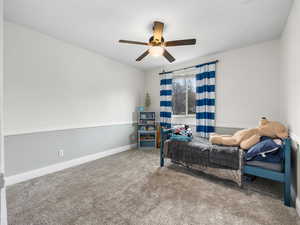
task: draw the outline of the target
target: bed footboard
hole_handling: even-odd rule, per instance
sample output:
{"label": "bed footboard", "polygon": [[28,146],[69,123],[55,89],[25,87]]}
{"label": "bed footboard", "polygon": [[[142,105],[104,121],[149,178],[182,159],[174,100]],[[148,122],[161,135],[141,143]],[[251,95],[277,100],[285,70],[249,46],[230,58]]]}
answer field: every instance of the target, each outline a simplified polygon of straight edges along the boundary
{"label": "bed footboard", "polygon": [[172,132],[171,129],[165,129],[161,127],[160,134],[161,132],[161,136],[160,151],[160,167],[163,167],[164,165],[164,157],[165,159],[164,152],[164,144],[165,142],[168,138],[170,133]]}

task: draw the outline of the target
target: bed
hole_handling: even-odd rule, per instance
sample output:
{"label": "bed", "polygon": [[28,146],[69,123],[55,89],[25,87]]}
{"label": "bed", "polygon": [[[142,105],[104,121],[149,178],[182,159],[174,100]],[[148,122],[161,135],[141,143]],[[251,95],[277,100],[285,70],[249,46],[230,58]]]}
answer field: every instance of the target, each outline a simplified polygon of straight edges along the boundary
{"label": "bed", "polygon": [[237,147],[225,146],[212,145],[207,139],[196,136],[190,142],[186,142],[170,140],[169,137],[171,130],[162,130],[161,154],[160,165],[164,167],[164,162],[165,158],[170,159],[172,163],[178,164],[190,168],[197,170],[225,179],[232,180],[240,186],[242,186],[243,151]]}
{"label": "bed", "polygon": [[171,131],[170,129],[161,129],[160,166],[163,167],[164,165],[165,158],[169,158],[172,163],[179,164],[191,169],[199,170],[218,177],[231,180],[238,184],[241,188],[243,184],[243,175],[247,174],[277,181],[284,184],[284,203],[287,207],[291,205],[291,195],[290,191],[291,179],[291,142],[289,138],[285,139],[283,147],[284,155],[284,160],[280,163],[266,163],[258,161],[244,161],[244,150],[237,147],[212,145],[207,139],[195,136],[191,142],[185,142],[173,141],[169,139]]}

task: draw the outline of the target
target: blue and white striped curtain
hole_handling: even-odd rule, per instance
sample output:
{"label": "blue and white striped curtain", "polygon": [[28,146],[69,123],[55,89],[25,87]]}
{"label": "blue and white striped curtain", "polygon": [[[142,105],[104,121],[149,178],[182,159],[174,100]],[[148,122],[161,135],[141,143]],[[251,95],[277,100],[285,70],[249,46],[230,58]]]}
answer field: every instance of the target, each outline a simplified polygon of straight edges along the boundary
{"label": "blue and white striped curtain", "polygon": [[160,75],[160,125],[165,128],[171,128],[172,107],[172,73],[165,73]]}
{"label": "blue and white striped curtain", "polygon": [[198,66],[199,71],[196,75],[196,131],[200,133],[200,136],[207,138],[209,137],[209,135],[215,131],[215,85],[216,67],[216,63],[214,62],[212,63],[203,64]]}

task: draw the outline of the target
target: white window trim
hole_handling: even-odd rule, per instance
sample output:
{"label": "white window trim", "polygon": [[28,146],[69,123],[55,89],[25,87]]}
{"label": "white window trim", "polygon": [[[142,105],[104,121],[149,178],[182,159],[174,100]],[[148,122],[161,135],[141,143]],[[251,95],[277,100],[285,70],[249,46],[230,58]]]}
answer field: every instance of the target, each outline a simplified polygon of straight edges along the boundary
{"label": "white window trim", "polygon": [[[196,113],[194,114],[188,114],[188,96],[187,85],[185,85],[186,91],[186,108],[185,113],[187,114],[183,115],[180,115],[172,114],[173,117],[182,118],[195,117]],[[184,78],[186,80],[188,78],[194,78],[196,79],[194,74],[191,74],[187,75],[177,75],[173,77],[173,79]]]}

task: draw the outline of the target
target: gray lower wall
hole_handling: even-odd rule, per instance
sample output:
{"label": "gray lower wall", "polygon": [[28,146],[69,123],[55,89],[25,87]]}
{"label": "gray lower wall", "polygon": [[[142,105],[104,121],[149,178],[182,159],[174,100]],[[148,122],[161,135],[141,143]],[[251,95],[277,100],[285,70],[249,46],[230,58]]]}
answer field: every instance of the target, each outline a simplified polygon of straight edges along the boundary
{"label": "gray lower wall", "polygon": [[[5,136],[4,140],[5,148],[5,154],[6,176],[14,175],[45,167],[54,164],[74,159],[88,155],[97,153],[114,148],[131,144],[136,143],[136,124],[128,124],[124,125],[102,126],[99,127],[83,128],[62,130],[45,132],[41,132],[26,134],[13,135]],[[222,134],[232,134],[240,129],[237,128],[216,127],[216,132]],[[64,150],[64,157],[59,157],[58,152],[60,149]]]}
{"label": "gray lower wall", "polygon": [[[97,153],[114,148],[136,143],[136,124],[127,124],[123,125],[104,126],[89,128],[83,128],[63,130],[25,134],[5,136],[4,140],[5,148],[5,154],[6,176],[9,176],[48,166],[57,163],[74,159],[88,155]],[[298,195],[299,183],[300,183],[298,179],[300,173],[299,164],[300,160],[299,147],[296,142],[293,142],[292,162],[293,180],[292,186],[294,194],[293,199]],[[216,127],[216,133],[223,134],[232,134],[241,129],[242,128]],[[59,157],[57,152],[62,148],[64,151],[64,157]],[[195,126],[190,127],[195,131]]]}
{"label": "gray lower wall", "polygon": [[[13,135],[5,136],[4,140],[5,148],[5,166],[6,176],[9,176],[44,167],[54,164],[74,159],[91,154],[97,153],[114,148],[136,143],[136,124],[126,124],[124,125],[120,125],[106,126],[87,128],[70,129],[64,130],[41,132],[27,134]],[[64,157],[59,157],[57,152],[62,148],[64,151]]]}

